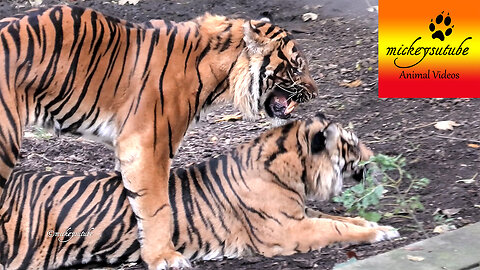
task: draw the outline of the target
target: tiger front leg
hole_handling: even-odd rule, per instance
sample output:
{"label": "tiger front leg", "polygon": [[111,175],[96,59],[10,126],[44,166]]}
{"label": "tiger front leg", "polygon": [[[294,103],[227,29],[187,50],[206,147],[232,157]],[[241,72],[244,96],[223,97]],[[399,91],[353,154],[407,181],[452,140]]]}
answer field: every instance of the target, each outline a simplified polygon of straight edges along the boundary
{"label": "tiger front leg", "polygon": [[326,214],[320,211],[312,209],[307,207],[305,210],[305,212],[309,218],[325,218],[340,221],[349,223],[360,226],[367,227],[376,227],[379,225],[375,222],[371,222],[363,218],[359,217],[353,217],[355,218],[347,217],[337,216]]}
{"label": "tiger front leg", "polygon": [[144,136],[140,136],[141,140],[130,139],[118,141],[117,154],[121,164],[121,169],[124,186],[128,191],[128,198],[137,220],[139,235],[139,241],[141,244],[141,257],[147,264],[149,269],[165,269],[169,267],[183,268],[190,266],[189,262],[179,252],[175,251],[172,241],[173,228],[172,211],[169,203],[168,190],[168,179],[170,164],[169,154],[165,155],[166,151],[154,151],[152,147],[144,145]]}
{"label": "tiger front leg", "polygon": [[272,255],[288,255],[297,252],[307,252],[313,250],[317,250],[328,245],[335,243],[372,243],[384,240],[387,240],[399,237],[399,233],[392,227],[388,226],[366,227],[355,225],[351,223],[324,218],[306,218],[292,223],[286,229],[285,234],[279,234],[281,243],[283,243],[282,252],[278,254],[269,254]]}

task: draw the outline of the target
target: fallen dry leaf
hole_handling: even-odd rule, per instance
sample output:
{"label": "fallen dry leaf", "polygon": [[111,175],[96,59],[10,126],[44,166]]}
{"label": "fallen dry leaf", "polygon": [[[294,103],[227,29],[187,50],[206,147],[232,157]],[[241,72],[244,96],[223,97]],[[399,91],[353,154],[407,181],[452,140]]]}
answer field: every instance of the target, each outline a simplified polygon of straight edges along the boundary
{"label": "fallen dry leaf", "polygon": [[477,172],[472,178],[466,179],[457,180],[456,182],[458,183],[461,182],[467,184],[471,184],[475,182],[477,180],[475,180],[478,174]]}
{"label": "fallen dry leaf", "polygon": [[119,0],[118,3],[120,5],[125,5],[127,4],[134,5],[138,4],[139,0]]}
{"label": "fallen dry leaf", "polygon": [[215,122],[220,122],[233,121],[242,120],[242,115],[240,113],[236,113],[238,114],[228,115],[223,116],[219,119],[215,120]]}
{"label": "fallen dry leaf", "polygon": [[304,22],[311,21],[309,20],[314,21],[318,18],[318,15],[314,13],[310,12],[308,13],[306,13],[302,15],[302,19]]}
{"label": "fallen dry leaf", "polygon": [[476,144],[472,144],[474,143],[470,144],[467,144],[468,147],[475,148],[480,148],[480,145]]}
{"label": "fallen dry leaf", "polygon": [[461,210],[461,208],[454,208],[450,209],[444,209],[443,208],[442,213],[448,216],[449,217],[450,217],[460,212]]}
{"label": "fallen dry leaf", "polygon": [[416,262],[420,262],[424,260],[425,258],[420,256],[416,256],[408,255],[406,256],[408,260]]}
{"label": "fallen dry leaf", "polygon": [[348,259],[353,258],[358,259],[358,258],[357,254],[353,251],[348,251],[347,254]]}
{"label": "fallen dry leaf", "polygon": [[461,179],[463,180],[458,180],[455,182],[459,183],[461,182],[467,184],[471,184],[475,182],[475,179]]}
{"label": "fallen dry leaf", "polygon": [[29,2],[32,6],[33,7],[37,7],[41,5],[42,5],[43,1],[44,0],[29,0]]}
{"label": "fallen dry leaf", "polygon": [[340,86],[345,86],[350,88],[354,88],[360,86],[362,83],[362,81],[358,79],[357,80],[350,82],[342,82],[341,81]]}
{"label": "fallen dry leaf", "polygon": [[377,12],[378,14],[378,5],[374,5],[376,6],[371,6],[367,8],[367,11],[372,12]]}
{"label": "fallen dry leaf", "polygon": [[435,233],[441,234],[446,232],[451,231],[456,229],[456,226],[454,225],[449,225],[443,224],[445,225],[440,225],[435,227],[433,231]]}
{"label": "fallen dry leaf", "polygon": [[456,122],[448,120],[446,121],[441,121],[437,122],[434,126],[436,129],[443,130],[453,130],[453,127],[460,126]]}

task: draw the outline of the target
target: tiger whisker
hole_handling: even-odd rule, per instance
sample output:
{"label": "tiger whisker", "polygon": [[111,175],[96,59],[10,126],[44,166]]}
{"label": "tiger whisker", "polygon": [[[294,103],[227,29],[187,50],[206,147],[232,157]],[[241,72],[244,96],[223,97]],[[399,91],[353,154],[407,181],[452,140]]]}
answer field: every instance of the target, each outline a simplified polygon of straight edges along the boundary
{"label": "tiger whisker", "polygon": [[287,73],[289,77],[292,82],[296,83],[296,82],[293,78],[291,74],[291,71],[289,70],[287,70]]}
{"label": "tiger whisker", "polygon": [[278,87],[284,91],[290,94],[296,94],[296,92],[292,91],[288,88],[286,88],[283,86],[277,83],[276,82],[275,86]]}

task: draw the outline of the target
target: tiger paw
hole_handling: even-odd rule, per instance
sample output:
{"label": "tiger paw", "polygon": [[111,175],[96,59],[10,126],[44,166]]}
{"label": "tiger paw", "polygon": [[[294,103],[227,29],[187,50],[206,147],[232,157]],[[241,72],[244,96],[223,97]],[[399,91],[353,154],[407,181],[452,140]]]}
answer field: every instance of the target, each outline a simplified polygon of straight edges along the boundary
{"label": "tiger paw", "polygon": [[160,255],[155,259],[153,260],[148,260],[148,261],[144,259],[148,266],[148,269],[153,270],[163,270],[171,268],[180,269],[190,268],[191,266],[189,262],[181,253],[174,251],[170,252],[167,252]]}
{"label": "tiger paw", "polygon": [[376,233],[375,238],[370,242],[373,243],[378,242],[386,240],[389,240],[400,237],[400,235],[398,231],[393,227],[389,226],[380,226],[376,225],[379,227],[375,227]]}

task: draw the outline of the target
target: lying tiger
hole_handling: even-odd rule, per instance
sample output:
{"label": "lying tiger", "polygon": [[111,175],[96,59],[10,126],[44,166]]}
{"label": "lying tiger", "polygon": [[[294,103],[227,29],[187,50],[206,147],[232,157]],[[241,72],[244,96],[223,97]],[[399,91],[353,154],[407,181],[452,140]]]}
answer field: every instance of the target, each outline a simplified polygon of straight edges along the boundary
{"label": "lying tiger", "polygon": [[[286,255],[314,250],[335,242],[373,242],[397,237],[398,233],[392,227],[375,225],[360,218],[352,218],[331,216],[306,208],[305,199],[310,198],[325,200],[341,191],[344,172],[359,171],[358,163],[369,158],[372,152],[360,142],[354,134],[327,120],[321,114],[307,121],[296,121],[268,131],[248,143],[241,145],[229,153],[189,167],[175,170],[169,178],[169,191],[173,214],[174,227],[173,242],[177,250],[190,259],[234,258],[252,254],[260,254],[265,256]],[[123,188],[120,173],[97,173],[88,175],[80,173],[59,174],[51,172],[33,173],[14,172],[15,181],[9,181],[0,199],[3,206],[0,211],[0,229],[7,239],[0,239],[0,261],[7,269],[52,269],[64,266],[96,262],[114,263],[138,260],[140,256],[136,220],[127,200],[128,196],[137,196]],[[62,236],[55,233],[79,233],[84,232],[84,236]]]}

